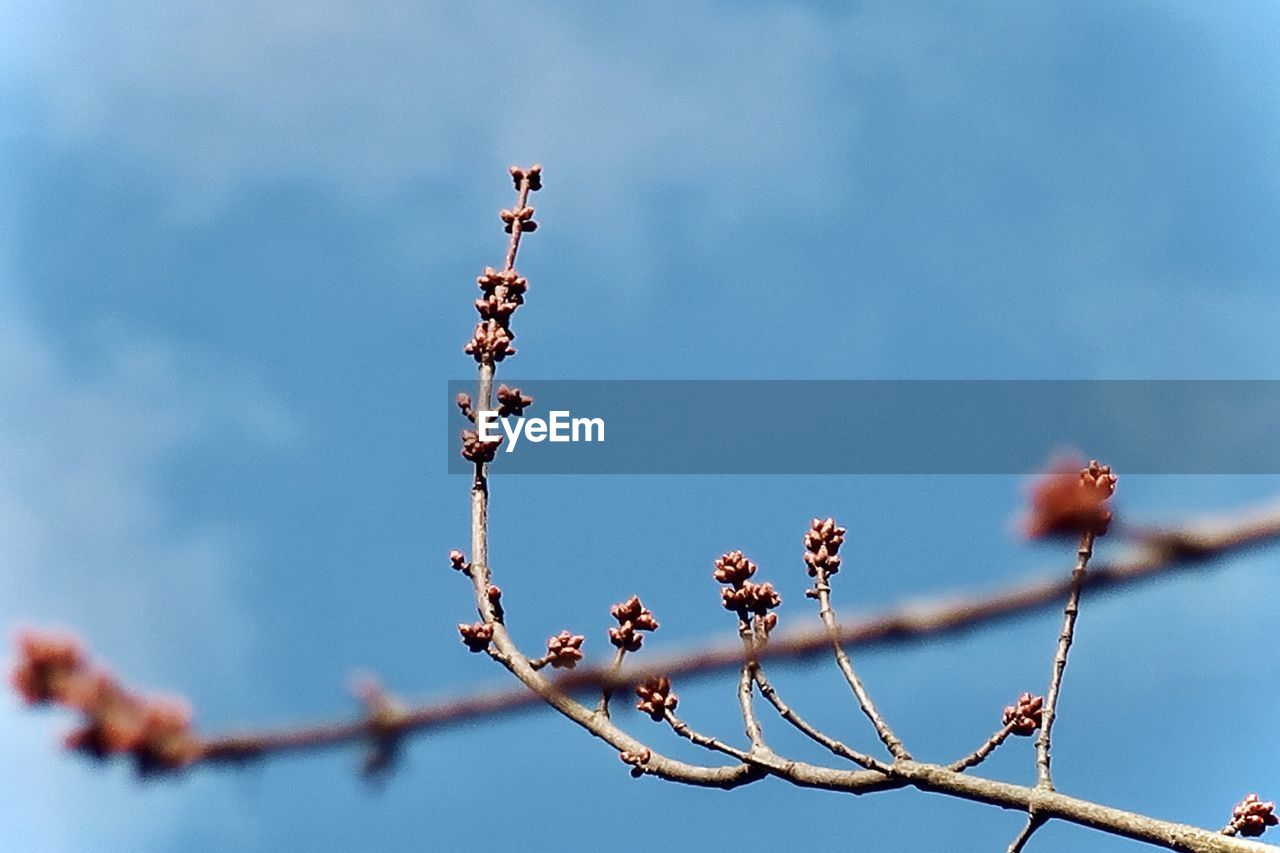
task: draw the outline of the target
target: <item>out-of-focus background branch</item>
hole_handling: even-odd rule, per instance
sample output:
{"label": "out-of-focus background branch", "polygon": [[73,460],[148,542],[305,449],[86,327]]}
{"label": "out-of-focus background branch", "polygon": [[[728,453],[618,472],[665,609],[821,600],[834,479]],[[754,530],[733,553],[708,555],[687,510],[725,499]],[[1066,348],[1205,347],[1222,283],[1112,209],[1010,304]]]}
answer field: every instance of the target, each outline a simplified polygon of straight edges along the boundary
{"label": "out-of-focus background branch", "polygon": [[[1280,510],[1269,504],[1240,511],[1237,517],[1195,521],[1180,526],[1136,531],[1127,555],[1093,567],[1082,587],[1090,593],[1133,585],[1189,569],[1208,570],[1243,550],[1272,545],[1280,535]],[[1069,573],[1060,571],[1002,589],[957,594],[908,604],[841,624],[841,637],[848,648],[903,645],[969,630],[1044,608],[1059,608],[1069,588]],[[616,674],[611,664],[583,666],[553,679],[563,691],[573,693],[608,686],[620,689],[638,684],[650,675],[666,675],[681,681],[726,672],[742,666],[744,649],[737,638],[639,658]],[[204,739],[201,761],[247,760],[284,752],[368,739],[370,735],[367,721],[360,720]],[[521,685],[501,689],[467,691],[406,709],[395,730],[408,734],[541,707],[542,699]],[[829,652],[829,638],[820,624],[778,633],[756,655],[762,660],[802,659]]]}

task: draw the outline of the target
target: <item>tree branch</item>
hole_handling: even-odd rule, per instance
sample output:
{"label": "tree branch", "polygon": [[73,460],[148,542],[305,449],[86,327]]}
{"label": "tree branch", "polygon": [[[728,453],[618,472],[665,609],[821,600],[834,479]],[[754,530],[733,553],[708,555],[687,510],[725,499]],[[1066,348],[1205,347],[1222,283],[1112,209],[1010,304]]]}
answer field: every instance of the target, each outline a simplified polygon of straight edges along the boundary
{"label": "tree branch", "polygon": [[1053,788],[1050,765],[1051,731],[1055,719],[1057,702],[1078,615],[1081,590],[1086,573],[1088,561],[1092,555],[1095,533],[1090,530],[1082,533],[1077,555],[1077,562],[1072,574],[1068,598],[1064,611],[1064,619],[1054,658],[1051,677],[1042,714],[1040,731],[1036,741],[1038,786]]}
{"label": "tree branch", "polygon": [[[1280,542],[1280,505],[1269,504],[1241,511],[1234,519],[1204,520],[1142,531],[1128,554],[1110,562],[1097,563],[1082,580],[1081,591],[1123,590],[1190,570],[1208,569],[1245,551]],[[1058,573],[980,594],[952,593],[841,623],[840,636],[846,649],[890,648],[971,630],[1033,613],[1057,604],[1070,591],[1071,581]],[[659,673],[681,680],[705,677],[740,668],[744,660],[740,640],[736,639],[670,651],[612,674],[612,666],[588,666],[557,676],[551,683],[565,694],[599,690],[606,683],[619,690]],[[364,721],[355,720],[208,737],[203,742],[199,761],[234,761],[358,741],[365,737]],[[471,688],[416,706],[405,715],[401,727],[405,734],[421,733],[467,723],[472,720],[528,711],[542,706],[541,697],[520,686],[484,690]],[[805,659],[831,649],[825,625],[805,629],[775,632],[768,645],[756,652],[760,662]]]}

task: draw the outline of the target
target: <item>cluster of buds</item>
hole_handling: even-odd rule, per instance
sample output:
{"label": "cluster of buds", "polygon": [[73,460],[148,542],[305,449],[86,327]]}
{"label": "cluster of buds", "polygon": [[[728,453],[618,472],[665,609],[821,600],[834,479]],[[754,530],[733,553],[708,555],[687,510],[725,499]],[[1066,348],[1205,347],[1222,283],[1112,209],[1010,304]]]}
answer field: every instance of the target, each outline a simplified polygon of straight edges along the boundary
{"label": "cluster of buds", "polygon": [[498,412],[499,417],[521,416],[526,408],[533,404],[533,398],[523,394],[518,387],[509,387],[504,384],[499,384],[496,394],[499,405]]}
{"label": "cluster of buds", "polygon": [[1110,466],[1100,465],[1095,459],[1082,469],[1070,460],[1057,464],[1031,488],[1031,509],[1024,523],[1026,534],[1034,539],[1057,535],[1105,535],[1112,519],[1112,511],[1108,502],[1115,490],[1117,478],[1111,471]]}
{"label": "cluster of buds", "polygon": [[496,270],[491,267],[486,267],[483,273],[477,277],[477,284],[482,292],[482,297],[476,300],[475,307],[482,320],[495,320],[506,327],[510,318],[524,301],[524,296],[528,288],[528,281],[514,270]]}
{"label": "cluster of buds", "polygon": [[742,551],[737,550],[721,555],[714,563],[713,578],[719,583],[731,585],[735,588],[739,588],[753,577],[757,570],[756,564],[745,556]]}
{"label": "cluster of buds", "polygon": [[846,529],[838,526],[833,518],[824,519],[813,518],[810,528],[804,535],[804,543],[805,549],[804,560],[809,577],[827,577],[838,572],[841,561],[838,552],[845,539]]}
{"label": "cluster of buds", "polygon": [[488,463],[493,461],[496,452],[502,441],[502,436],[498,436],[492,441],[482,440],[477,432],[473,430],[463,430],[462,434],[462,456],[469,461],[478,464]]}
{"label": "cluster of buds", "polygon": [[1280,821],[1275,814],[1275,802],[1261,802],[1256,793],[1251,793],[1234,807],[1231,820],[1226,828],[1230,833],[1248,837],[1257,837],[1262,835],[1268,827],[1277,825]]}
{"label": "cluster of buds", "polygon": [[534,231],[538,225],[533,219],[534,209],[525,204],[528,194],[541,188],[541,167],[534,166],[526,170],[513,166],[510,172],[520,197],[516,207],[499,212],[507,233],[513,234],[507,268],[500,270],[489,267],[476,279],[483,295],[474,303],[480,318],[472,337],[463,348],[480,364],[495,364],[516,353],[512,343],[515,336],[510,327],[511,317],[522,303],[529,283],[512,268],[519,234]]}
{"label": "cluster of buds", "polygon": [[647,714],[655,721],[661,721],[669,711],[674,711],[678,703],[678,697],[672,692],[669,678],[665,676],[651,676],[634,689],[640,700],[636,706],[637,710]]}
{"label": "cluster of buds", "polygon": [[30,704],[55,703],[82,713],[83,725],[65,738],[67,747],[102,759],[115,754],[132,755],[141,774],[181,769],[200,757],[200,745],[192,729],[190,708],[180,699],[161,697],[141,697],[124,688],[110,675],[92,667],[73,638],[55,633],[25,632],[18,639],[19,659],[11,675],[12,684],[24,701]]}
{"label": "cluster of buds", "polygon": [[583,635],[575,635],[565,630],[547,640],[547,651],[543,661],[556,669],[572,669],[584,658],[581,648],[585,639]]}
{"label": "cluster of buds", "polygon": [[631,767],[630,773],[634,778],[638,778],[644,774],[643,767],[652,757],[651,749],[643,748],[638,751],[623,750],[619,754],[621,761]]}
{"label": "cluster of buds", "polygon": [[743,630],[747,630],[752,624],[752,616],[759,617],[759,621],[755,623],[756,629],[766,637],[777,624],[776,614],[768,612],[780,605],[782,599],[771,583],[758,584],[750,580],[758,570],[756,564],[744,555],[740,549],[720,555],[714,562],[713,578],[727,587],[721,590],[723,608],[738,614]]}
{"label": "cluster of buds", "polygon": [[758,584],[746,581],[741,587],[734,589],[727,588],[722,590],[722,603],[725,609],[741,614],[752,614],[766,618],[767,626],[770,630],[776,622],[776,616],[767,612],[781,604],[780,596],[771,583]]}
{"label": "cluster of buds", "polygon": [[477,363],[497,363],[503,361],[507,356],[517,354],[512,344],[514,335],[505,324],[496,319],[486,319],[477,324],[472,337],[464,346],[464,352],[472,356]]}
{"label": "cluster of buds", "polygon": [[465,572],[469,568],[464,553],[457,549],[452,549],[449,553],[450,567],[455,570]]}
{"label": "cluster of buds", "polygon": [[512,233],[513,229],[517,227],[523,232],[531,232],[536,230],[538,223],[532,219],[535,210],[531,207],[525,206],[512,209],[504,209],[500,211],[500,217],[505,224],[504,229],[507,233]]}
{"label": "cluster of buds", "polygon": [[1019,696],[1017,701],[1014,705],[1006,706],[1003,713],[1003,724],[1009,727],[1011,733],[1020,736],[1031,736],[1042,724],[1044,697],[1025,692]]}
{"label": "cluster of buds", "polygon": [[642,633],[658,630],[659,624],[652,612],[645,608],[637,596],[632,596],[629,600],[612,606],[610,610],[611,614],[620,625],[616,628],[610,628],[608,632],[611,644],[624,651],[633,652],[637,651],[642,647],[643,641]]}
{"label": "cluster of buds", "polygon": [[527,179],[528,183],[528,187],[530,191],[536,191],[540,190],[542,186],[541,179],[541,165],[534,165],[526,170],[514,165],[510,167],[509,171],[516,189],[520,190],[523,182]]}
{"label": "cluster of buds", "polygon": [[493,638],[494,629],[492,624],[478,622],[471,624],[459,623],[458,629],[462,641],[472,653],[478,653],[487,650]]}
{"label": "cluster of buds", "polygon": [[[482,294],[474,303],[480,319],[463,349],[479,364],[492,366],[517,353],[513,343],[515,335],[511,328],[512,317],[523,301],[528,288],[528,280],[519,275],[513,266],[520,233],[534,231],[537,226],[532,217],[535,210],[525,204],[528,194],[541,188],[541,167],[536,165],[526,170],[513,165],[510,171],[519,195],[518,206],[500,213],[508,234],[512,233],[506,268],[499,270],[488,266],[476,280]],[[462,431],[462,456],[472,463],[484,464],[492,461],[502,437],[494,441],[482,441],[476,431]],[[499,415],[521,414],[533,401],[520,393],[520,389],[502,386],[498,389]],[[476,415],[470,395],[460,394],[456,401],[464,416],[475,423]]]}

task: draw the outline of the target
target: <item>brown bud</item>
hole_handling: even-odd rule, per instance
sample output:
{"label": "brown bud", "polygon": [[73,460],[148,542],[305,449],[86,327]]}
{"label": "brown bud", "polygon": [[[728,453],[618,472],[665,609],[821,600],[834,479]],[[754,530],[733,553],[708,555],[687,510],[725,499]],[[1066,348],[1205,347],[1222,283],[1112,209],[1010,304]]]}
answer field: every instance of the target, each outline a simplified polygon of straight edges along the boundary
{"label": "brown bud", "polygon": [[495,363],[503,361],[507,356],[516,354],[515,348],[511,346],[515,335],[495,319],[487,319],[477,324],[472,337],[464,346],[464,352],[473,356],[477,363]]}
{"label": "brown bud", "polygon": [[655,721],[661,721],[668,711],[674,711],[678,703],[678,698],[671,690],[671,684],[669,678],[665,676],[651,676],[635,689],[636,694],[640,700],[636,705],[637,709],[647,714]]}
{"label": "brown bud", "polygon": [[625,750],[620,752],[619,756],[623,763],[630,765],[632,769],[630,772],[634,778],[638,778],[644,774],[643,767],[651,759],[652,755],[651,750],[644,748],[639,751],[634,752]]}
{"label": "brown bud", "polygon": [[484,651],[488,648],[493,637],[494,630],[491,624],[478,622],[470,625],[459,623],[458,628],[462,641],[472,653],[476,653]]}
{"label": "brown bud", "polygon": [[805,550],[804,559],[809,577],[816,577],[821,573],[824,577],[836,574],[839,570],[841,559],[838,555],[839,550],[845,539],[846,530],[838,526],[833,518],[822,519],[814,518],[809,529],[804,535],[804,544]]}
{"label": "brown bud", "polygon": [[1095,460],[1083,468],[1078,468],[1078,463],[1066,459],[1056,464],[1031,487],[1031,509],[1023,524],[1027,536],[1034,538],[1091,533],[1097,536],[1105,535],[1113,518],[1109,501],[1115,490],[1117,478],[1109,466],[1101,465]]}
{"label": "brown bud", "polygon": [[712,575],[717,582],[739,587],[756,573],[757,569],[756,564],[747,558],[741,550],[735,550],[721,555],[714,563],[715,569]]}
{"label": "brown bud", "polygon": [[1016,704],[1004,707],[1003,724],[1010,727],[1012,733],[1021,736],[1028,736],[1032,734],[1041,726],[1043,713],[1044,698],[1024,691],[1019,697]]}
{"label": "brown bud", "polygon": [[1227,826],[1243,837],[1257,837],[1262,835],[1268,827],[1277,825],[1280,821],[1275,814],[1275,802],[1261,802],[1256,793],[1250,793],[1234,807],[1231,821]]}
{"label": "brown bud", "polygon": [[548,639],[547,646],[547,661],[555,669],[572,669],[584,657],[581,648],[585,636],[572,634],[566,630]]}
{"label": "brown bud", "polygon": [[758,584],[747,581],[738,589],[722,589],[723,605],[725,609],[742,613],[749,612],[763,615],[770,609],[778,607],[781,602],[780,596],[774,589],[771,583]]}
{"label": "brown bud", "polygon": [[658,629],[659,624],[654,616],[642,603],[638,596],[633,596],[626,601],[615,605],[611,608],[611,615],[622,625],[629,623],[638,631],[653,631]]}
{"label": "brown bud", "polygon": [[607,629],[610,643],[616,647],[629,652],[639,651],[643,644],[643,637],[629,621],[620,627]]}
{"label": "brown bud", "polygon": [[11,684],[27,704],[39,704],[52,701],[65,702],[72,682],[83,678],[87,673],[87,662],[75,637],[52,632],[25,631],[18,636],[19,659],[11,674]]}
{"label": "brown bud", "polygon": [[497,270],[492,267],[486,267],[481,275],[477,277],[477,285],[487,294],[492,294],[500,286],[504,284],[505,280],[504,273]]}
{"label": "brown bud", "polygon": [[464,552],[454,549],[449,552],[449,557],[451,568],[460,571],[465,571],[467,567]]}
{"label": "brown bud", "polygon": [[517,299],[503,299],[495,295],[490,295],[484,298],[476,300],[474,304],[477,311],[482,320],[493,320],[505,327],[509,327],[511,317],[522,302]]}
{"label": "brown bud", "polygon": [[522,394],[518,387],[510,388],[502,383],[497,390],[497,398],[499,402],[498,413],[500,417],[506,417],[512,415],[518,416],[522,415],[525,409],[533,404],[533,398]]}
{"label": "brown bud", "polygon": [[485,441],[481,440],[478,433],[472,430],[465,430],[461,432],[462,442],[461,455],[467,460],[478,464],[492,462],[498,447],[502,441],[502,436],[498,436],[494,441]]}

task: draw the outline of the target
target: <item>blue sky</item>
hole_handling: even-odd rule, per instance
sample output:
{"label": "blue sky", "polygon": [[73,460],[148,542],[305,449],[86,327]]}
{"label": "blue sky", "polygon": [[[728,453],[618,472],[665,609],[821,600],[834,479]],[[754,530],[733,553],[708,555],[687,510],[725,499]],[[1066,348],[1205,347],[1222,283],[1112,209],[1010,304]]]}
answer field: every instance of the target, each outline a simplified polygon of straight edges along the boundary
{"label": "blue sky", "polygon": [[[329,717],[354,710],[344,685],[361,668],[410,698],[500,682],[499,672],[461,649],[453,626],[471,613],[468,593],[443,556],[466,540],[465,480],[444,474],[439,391],[466,374],[474,275],[500,259],[504,239],[494,213],[512,199],[506,165],[542,161],[547,183],[521,267],[532,283],[512,372],[535,378],[1276,378],[1280,115],[1280,13],[1269,3],[1004,4],[978,12],[941,4],[689,3],[606,9],[545,3],[201,2],[159,12],[151,4],[0,1],[0,623],[71,625],[131,683],[189,696],[204,730]],[[139,784],[121,767],[94,767],[54,747],[67,718],[25,712],[0,698],[0,820],[15,851],[205,850],[394,850],[475,843],[481,823],[495,848],[598,850],[632,825],[662,832],[676,851],[723,843],[722,821],[753,816],[744,849],[835,845],[886,850],[999,850],[1020,826],[1020,816],[909,791],[862,800],[765,784],[727,795],[629,779],[613,753],[547,714],[470,727],[415,741],[402,771],[379,791],[358,780],[355,750],[279,760],[244,772],[203,769],[180,781]],[[564,626],[588,634],[588,650],[603,654],[608,604],[638,592],[664,621],[655,648],[731,631],[708,573],[719,552],[743,547],[784,592],[783,622],[809,621],[798,545],[807,517],[834,514],[868,544],[836,592],[847,613],[949,590],[992,585],[1066,563],[1066,555],[1009,536],[1021,485],[1013,478],[499,478],[494,485],[494,561],[517,638],[532,646]],[[1063,699],[1055,766],[1062,789],[1164,817],[1217,827],[1244,792],[1280,797],[1280,746],[1253,733],[1276,717],[1280,664],[1264,654],[1278,603],[1275,553],[1260,553],[1217,571],[1086,604]],[[916,754],[943,759],[972,749],[1018,691],[1043,688],[1058,617],[1047,614],[943,643],[864,656],[865,678]],[[1280,493],[1276,478],[1127,478],[1120,505],[1143,519],[1236,507]],[[852,742],[872,743],[831,666],[777,673],[792,702]],[[680,689],[689,721],[734,736],[740,728],[728,682]],[[1035,838],[1037,851],[1133,849],[1078,828],[1050,825]],[[1030,745],[1017,742],[989,762],[991,775],[1032,779]],[[683,755],[670,735],[637,718],[633,727]],[[776,721],[766,730],[781,745],[809,755]],[[509,808],[477,805],[475,785]]]}

